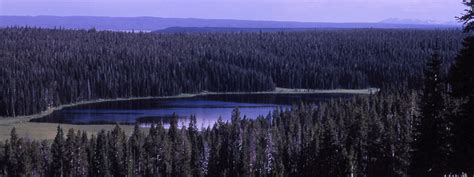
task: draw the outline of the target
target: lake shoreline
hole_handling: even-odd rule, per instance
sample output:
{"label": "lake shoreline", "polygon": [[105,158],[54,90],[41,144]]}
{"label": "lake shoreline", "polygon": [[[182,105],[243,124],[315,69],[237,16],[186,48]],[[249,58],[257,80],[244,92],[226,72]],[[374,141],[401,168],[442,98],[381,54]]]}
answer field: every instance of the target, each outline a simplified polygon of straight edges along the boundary
{"label": "lake shoreline", "polygon": [[315,89],[299,89],[281,88],[277,87],[275,90],[271,91],[247,92],[209,92],[205,91],[200,93],[183,93],[178,95],[168,96],[144,97],[117,98],[109,99],[101,99],[85,101],[62,105],[55,107],[50,108],[46,110],[36,114],[22,116],[10,117],[0,117],[0,126],[3,125],[13,124],[17,123],[28,122],[33,119],[40,118],[49,115],[55,111],[61,110],[65,108],[82,105],[88,104],[108,102],[121,101],[141,100],[154,99],[184,98],[188,98],[200,96],[213,95],[229,95],[252,94],[356,94],[367,95],[376,93],[381,90],[377,88],[357,89],[333,89],[329,90]]}
{"label": "lake shoreline", "polygon": [[[31,119],[40,118],[48,115],[56,111],[69,107],[87,104],[119,101],[140,100],[155,99],[178,98],[190,98],[198,96],[215,95],[225,95],[254,94],[346,94],[367,95],[376,93],[380,90],[375,88],[361,89],[347,89],[325,90],[301,89],[297,89],[277,88],[273,91],[251,92],[204,92],[193,94],[182,94],[171,96],[149,97],[120,98],[112,99],[101,99],[89,101],[83,101],[76,103],[63,105],[52,108],[49,109],[40,113],[26,116],[10,117],[0,117],[0,141],[7,140],[10,136],[10,132],[12,128],[16,128],[17,132],[20,137],[24,137],[28,139],[42,140],[46,139],[49,140],[54,139],[58,126],[59,126],[66,130],[72,128],[75,130],[87,131],[89,135],[96,134],[102,130],[111,130],[115,125],[108,124],[98,125],[92,125],[88,124],[82,125],[56,123],[30,122]],[[130,134],[133,130],[134,125],[121,125],[127,134]],[[141,128],[143,132],[148,128]]]}

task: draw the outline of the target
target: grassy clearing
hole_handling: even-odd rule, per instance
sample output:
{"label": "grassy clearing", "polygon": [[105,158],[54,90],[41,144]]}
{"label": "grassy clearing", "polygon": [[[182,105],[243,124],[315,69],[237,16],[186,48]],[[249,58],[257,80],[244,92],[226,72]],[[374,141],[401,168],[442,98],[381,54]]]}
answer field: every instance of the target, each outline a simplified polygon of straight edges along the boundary
{"label": "grassy clearing", "polygon": [[[53,139],[56,134],[58,124],[66,131],[71,128],[78,130],[85,131],[91,134],[97,134],[101,129],[108,130],[112,129],[115,125],[74,125],[68,124],[46,123],[39,123],[29,122],[30,120],[48,115],[57,110],[60,110],[67,107],[93,103],[115,101],[120,101],[144,99],[173,98],[185,98],[203,95],[232,94],[317,94],[372,94],[377,92],[380,90],[375,88],[361,89],[340,89],[326,90],[277,88],[273,91],[253,92],[204,92],[196,94],[182,94],[174,96],[152,97],[123,98],[111,99],[102,99],[91,101],[85,101],[51,108],[43,112],[37,114],[25,116],[11,117],[0,117],[0,141],[3,141],[9,138],[11,129],[15,127],[19,135],[26,138],[39,140],[46,139]],[[133,131],[133,125],[120,125],[128,135]]]}
{"label": "grassy clearing", "polygon": [[[53,140],[57,132],[58,125],[63,128],[65,135],[69,129],[72,128],[76,131],[78,130],[85,131],[90,135],[92,134],[96,134],[102,130],[109,130],[113,129],[115,125],[76,125],[66,124],[44,123],[22,122],[23,123],[18,123],[7,125],[0,125],[0,141],[4,141],[10,137],[11,130],[15,127],[18,134],[21,137],[34,140]],[[131,134],[133,130],[134,125],[119,125],[125,131],[127,135]]]}

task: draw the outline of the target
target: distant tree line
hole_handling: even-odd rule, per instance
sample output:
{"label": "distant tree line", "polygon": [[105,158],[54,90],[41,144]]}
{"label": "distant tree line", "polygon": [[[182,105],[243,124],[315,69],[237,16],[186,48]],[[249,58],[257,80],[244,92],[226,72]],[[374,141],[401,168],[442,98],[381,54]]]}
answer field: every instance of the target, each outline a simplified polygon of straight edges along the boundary
{"label": "distant tree line", "polygon": [[448,60],[443,61],[443,69],[447,70],[455,55],[461,48],[461,40],[464,35],[458,30],[397,30],[393,29],[322,30],[303,32],[233,33],[167,34],[110,32],[106,31],[21,28],[0,29],[0,101],[0,116],[16,116],[37,113],[51,107],[86,100],[105,98],[173,95],[181,93],[194,93],[204,91],[254,91],[271,90],[277,87],[326,89],[343,88],[388,87],[392,85],[401,85],[411,88],[421,88],[423,65],[430,54],[429,50],[438,44],[442,56]]}

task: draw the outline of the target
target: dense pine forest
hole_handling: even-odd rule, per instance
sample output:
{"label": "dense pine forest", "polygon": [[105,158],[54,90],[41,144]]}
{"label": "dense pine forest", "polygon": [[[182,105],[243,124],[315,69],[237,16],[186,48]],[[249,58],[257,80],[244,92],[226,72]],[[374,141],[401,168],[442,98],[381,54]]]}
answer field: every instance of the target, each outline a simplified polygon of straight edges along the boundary
{"label": "dense pine forest", "polygon": [[358,97],[351,100],[336,100],[319,106],[313,105],[304,105],[296,106],[290,110],[277,110],[273,114],[253,120],[241,116],[238,109],[234,110],[231,122],[219,122],[212,127],[200,131],[193,120],[187,127],[178,127],[177,118],[170,122],[170,129],[165,129],[162,124],[153,125],[148,132],[142,132],[137,126],[132,135],[128,136],[117,126],[114,130],[100,133],[89,138],[85,133],[72,130],[65,132],[59,127],[57,136],[52,143],[31,141],[20,137],[12,130],[10,139],[0,149],[4,150],[0,155],[3,164],[0,168],[6,176],[118,176],[288,176],[321,176],[325,177],[344,176],[351,174],[373,176],[402,176],[407,174],[409,163],[409,146],[412,139],[412,124],[416,108],[416,93],[397,93],[389,95],[382,94],[366,97]]}
{"label": "dense pine forest", "polygon": [[[65,131],[59,125],[54,140],[35,141],[18,135],[14,128],[8,141],[0,142],[0,176],[64,176],[119,177],[134,176],[205,177],[276,176],[331,177],[417,177],[474,176],[474,35],[474,12],[466,9],[466,14],[458,19],[464,22],[464,33],[456,30],[321,30],[309,32],[160,34],[105,32],[106,31],[20,28],[1,29],[0,67],[0,116],[15,116],[35,113],[49,107],[72,102],[102,98],[153,96],[205,91],[254,91],[269,90],[279,87],[322,89],[380,87],[381,91],[373,94],[355,96],[349,99],[336,99],[316,104],[301,104],[252,119],[240,114],[239,108],[233,109],[231,122],[219,121],[211,127],[199,129],[196,123],[196,117],[192,116],[189,125],[182,125],[174,114],[167,129],[160,121],[147,129],[140,128],[138,124],[129,136],[117,124],[113,130],[92,134],[72,129]],[[465,2],[469,8],[474,7],[474,2]]]}
{"label": "dense pine forest", "polygon": [[421,88],[423,67],[433,48],[438,47],[443,58],[443,70],[447,70],[461,46],[464,35],[460,30],[422,30],[394,29],[320,30],[305,32],[196,33],[161,34],[157,33],[129,33],[88,30],[39,29],[33,28],[0,28],[0,87],[0,115],[5,117],[34,114],[55,106],[87,100],[93,100],[102,98],[135,97],[173,95],[181,93],[195,93],[203,91],[255,91],[272,90],[276,87],[325,89],[346,88],[388,87],[392,85],[402,85],[408,88]]}
{"label": "dense pine forest", "polygon": [[357,96],[351,99],[338,99],[316,105],[295,105],[291,109],[277,110],[271,114],[254,119],[249,119],[241,115],[238,109],[233,110],[231,122],[218,121],[214,126],[202,129],[197,128],[195,116],[188,126],[181,126],[176,117],[172,118],[168,129],[161,123],[152,125],[145,133],[137,124],[131,135],[126,135],[119,125],[113,130],[90,135],[84,132],[71,129],[66,132],[59,126],[56,137],[53,141],[36,141],[21,137],[13,129],[9,140],[0,143],[0,173],[4,176],[207,176],[310,176],[333,177],[356,176],[414,176],[473,175],[474,122],[472,118],[474,107],[473,47],[474,37],[469,37],[464,40],[463,47],[455,58],[455,63],[446,71],[442,63],[443,55],[435,48],[425,62],[421,76],[421,89],[408,89],[403,86],[386,86],[381,92],[367,96]]}

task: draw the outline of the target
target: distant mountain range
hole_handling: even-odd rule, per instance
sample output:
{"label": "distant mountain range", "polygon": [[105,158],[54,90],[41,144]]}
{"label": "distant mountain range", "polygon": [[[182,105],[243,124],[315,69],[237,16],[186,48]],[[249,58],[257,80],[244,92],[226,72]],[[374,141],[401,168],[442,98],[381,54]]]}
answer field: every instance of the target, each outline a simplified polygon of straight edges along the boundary
{"label": "distant mountain range", "polygon": [[160,31],[167,32],[180,31],[185,32],[190,30],[193,31],[199,30],[210,31],[250,31],[257,29],[262,31],[273,30],[280,31],[284,29],[291,30],[299,29],[301,30],[319,28],[424,28],[458,28],[459,24],[441,24],[419,23],[409,23],[405,21],[398,21],[395,24],[394,20],[383,21],[378,23],[329,23],[307,22],[275,21],[232,20],[220,19],[206,19],[184,18],[170,18],[148,17],[106,17],[84,16],[67,16],[63,17],[59,16],[0,16],[0,27],[25,26],[47,28],[87,29],[93,28],[100,30],[131,31],[131,30],[140,31]]}
{"label": "distant mountain range", "polygon": [[442,21],[428,20],[410,19],[388,18],[390,19],[387,19],[383,20],[379,23],[398,24],[411,24],[430,25],[448,25],[457,26],[461,25],[457,22],[455,21]]}
{"label": "distant mountain range", "polygon": [[309,31],[317,29],[318,28],[237,28],[217,27],[170,27],[168,28],[154,31],[154,32],[161,33],[181,33],[200,32],[204,32],[202,33],[211,32],[270,32],[291,31]]}

